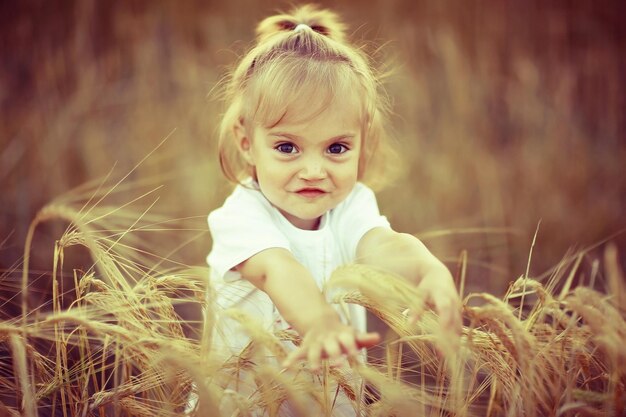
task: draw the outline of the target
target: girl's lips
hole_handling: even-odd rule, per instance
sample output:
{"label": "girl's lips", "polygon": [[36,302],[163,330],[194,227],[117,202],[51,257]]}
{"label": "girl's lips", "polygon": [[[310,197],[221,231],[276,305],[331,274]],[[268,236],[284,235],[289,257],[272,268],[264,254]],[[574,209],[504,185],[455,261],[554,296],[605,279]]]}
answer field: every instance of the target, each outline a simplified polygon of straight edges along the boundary
{"label": "girl's lips", "polygon": [[326,192],[322,190],[318,189],[309,188],[305,189],[297,190],[297,194],[303,197],[308,198],[316,198],[321,196],[325,194]]}

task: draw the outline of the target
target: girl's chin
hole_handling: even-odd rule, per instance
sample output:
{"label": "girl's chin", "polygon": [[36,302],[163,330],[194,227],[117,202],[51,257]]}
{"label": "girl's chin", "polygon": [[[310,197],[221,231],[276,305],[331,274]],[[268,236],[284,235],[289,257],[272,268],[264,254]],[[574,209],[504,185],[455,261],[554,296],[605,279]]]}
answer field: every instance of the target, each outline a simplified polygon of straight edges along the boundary
{"label": "girl's chin", "polygon": [[292,213],[285,212],[281,210],[284,217],[291,223],[295,226],[301,229],[309,230],[313,230],[317,229],[321,220],[322,215],[315,215],[299,216]]}

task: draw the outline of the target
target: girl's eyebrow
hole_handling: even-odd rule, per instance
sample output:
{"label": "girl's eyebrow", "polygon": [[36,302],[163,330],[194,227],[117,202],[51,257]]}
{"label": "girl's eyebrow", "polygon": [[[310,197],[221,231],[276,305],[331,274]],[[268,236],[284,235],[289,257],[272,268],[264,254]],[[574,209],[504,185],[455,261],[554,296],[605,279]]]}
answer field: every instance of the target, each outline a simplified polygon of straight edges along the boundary
{"label": "girl's eyebrow", "polygon": [[[297,135],[285,132],[273,132],[269,135],[274,136],[285,137],[289,139],[294,140],[300,141],[304,140],[302,137]],[[326,140],[326,142],[330,142],[345,139],[353,139],[356,135],[357,134],[350,133],[346,133],[344,134],[338,135],[333,137]]]}

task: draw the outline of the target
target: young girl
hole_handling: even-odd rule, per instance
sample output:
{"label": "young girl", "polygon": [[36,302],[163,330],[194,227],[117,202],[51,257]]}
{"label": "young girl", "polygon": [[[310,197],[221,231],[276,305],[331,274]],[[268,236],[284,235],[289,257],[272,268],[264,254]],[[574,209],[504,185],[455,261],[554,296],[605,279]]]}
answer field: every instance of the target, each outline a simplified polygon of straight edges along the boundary
{"label": "young girl", "polygon": [[[228,179],[238,184],[223,206],[210,214],[208,220],[213,240],[212,250],[207,258],[217,290],[217,304],[222,308],[238,308],[247,312],[269,329],[279,330],[291,327],[302,337],[302,343],[291,351],[284,366],[305,359],[312,370],[318,369],[323,359],[338,361],[378,342],[379,334],[366,332],[365,310],[353,304],[347,312],[333,308],[321,291],[334,268],[347,263],[365,263],[399,274],[414,282],[439,315],[441,325],[454,332],[460,332],[460,303],[450,272],[414,236],[393,231],[386,218],[379,214],[375,195],[367,185],[385,178],[382,169],[389,153],[385,124],[386,106],[377,80],[364,53],[346,41],[343,25],[334,13],[310,5],[262,20],[257,29],[257,43],[243,58],[232,74],[226,93],[227,107],[221,126],[219,152],[222,171]],[[234,354],[244,348],[249,339],[233,322],[221,330],[221,340]]]}

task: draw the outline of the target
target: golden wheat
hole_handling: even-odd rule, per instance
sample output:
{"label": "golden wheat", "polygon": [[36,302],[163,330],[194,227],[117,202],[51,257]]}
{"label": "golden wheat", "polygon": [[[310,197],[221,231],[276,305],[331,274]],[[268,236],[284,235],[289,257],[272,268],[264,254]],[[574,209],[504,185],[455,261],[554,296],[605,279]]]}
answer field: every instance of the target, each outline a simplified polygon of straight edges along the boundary
{"label": "golden wheat", "polygon": [[[38,223],[60,219],[70,224],[56,243],[52,259],[50,304],[0,324],[0,346],[11,353],[11,366],[0,368],[12,378],[0,378],[0,387],[17,393],[15,404],[2,404],[4,414],[34,416],[45,406],[56,415],[84,415],[173,416],[191,405],[190,415],[277,415],[288,409],[298,414],[339,415],[350,409],[371,416],[412,416],[417,410],[424,416],[589,415],[617,415],[623,411],[626,375],[620,366],[625,360],[626,327],[620,294],[602,294],[590,288],[573,286],[573,276],[582,256],[571,256],[573,266],[566,275],[565,263],[544,283],[524,276],[512,283],[502,300],[488,293],[475,293],[465,296],[463,310],[464,325],[459,350],[448,349],[446,336],[439,332],[436,315],[425,306],[422,296],[402,278],[361,265],[347,265],[334,272],[326,288],[341,309],[348,303],[358,303],[385,322],[390,332],[384,339],[385,358],[368,365],[352,360],[349,367],[336,369],[325,363],[322,374],[311,373],[307,366],[284,370],[278,364],[301,339],[290,329],[274,334],[238,310],[216,313],[207,269],[173,264],[163,257],[155,259],[150,248],[135,249],[137,231],[161,219],[144,209],[134,213],[109,207],[100,210],[78,200],[63,199],[43,209],[33,224],[29,250]],[[250,338],[248,346],[236,356],[215,349],[212,335],[222,319],[235,320]],[[191,302],[203,309],[203,323],[197,325],[200,335],[197,340],[186,339],[177,306]],[[67,266],[67,254],[75,247],[88,248],[93,264],[84,271]],[[623,277],[611,248],[606,256],[612,281]],[[412,325],[402,311],[408,308],[421,312],[420,320]],[[459,268],[461,283],[468,260],[464,254]],[[24,266],[22,286],[28,287],[28,264]],[[609,287],[620,292],[624,287],[615,282]],[[62,282],[74,283],[72,288],[62,288]]]}

